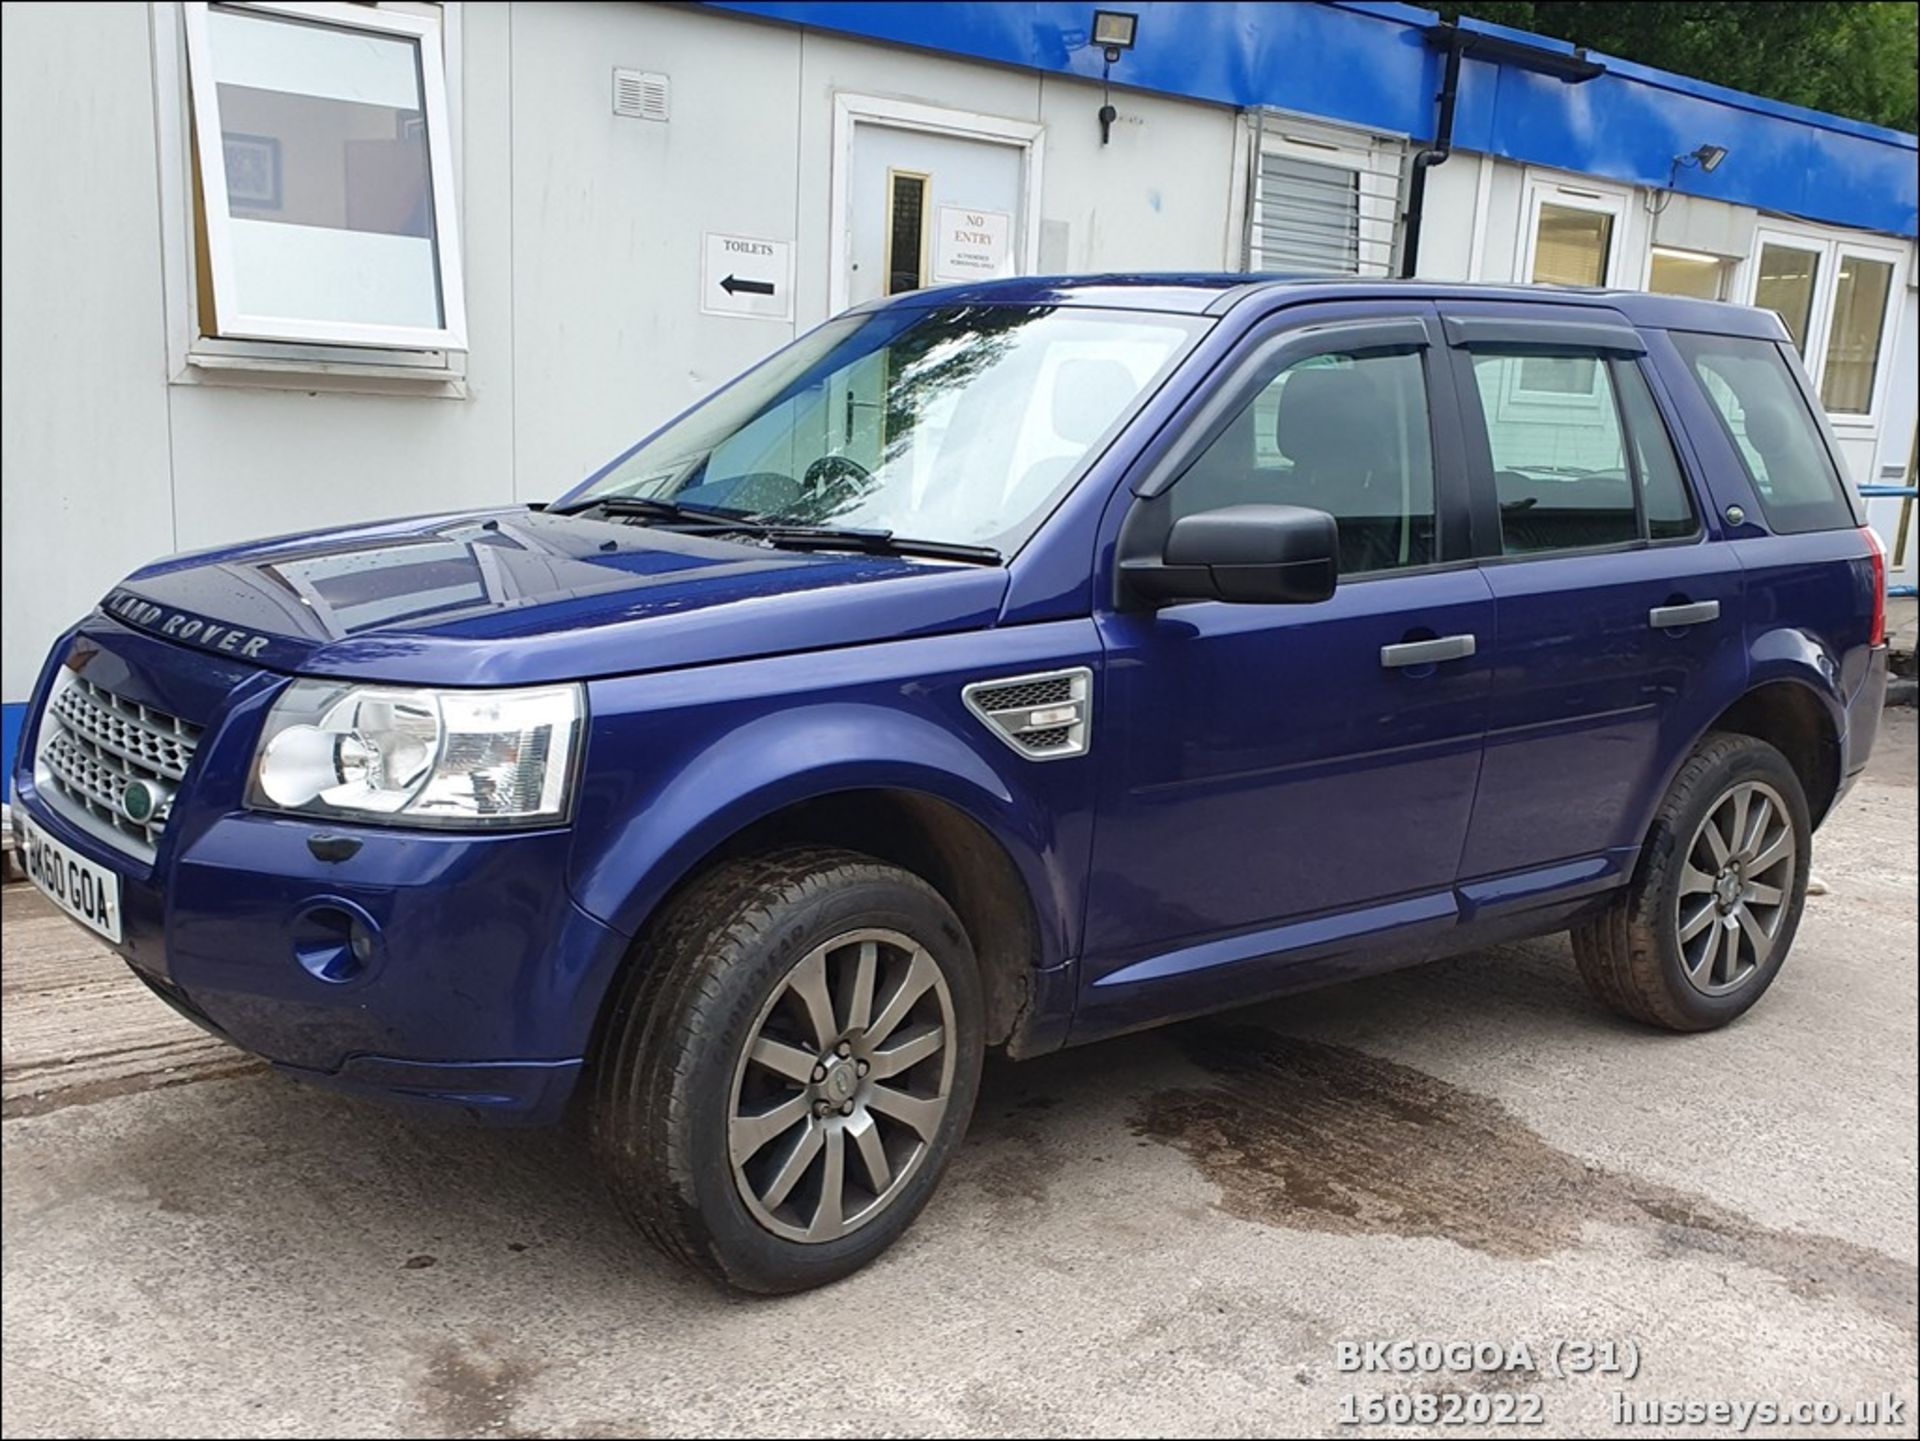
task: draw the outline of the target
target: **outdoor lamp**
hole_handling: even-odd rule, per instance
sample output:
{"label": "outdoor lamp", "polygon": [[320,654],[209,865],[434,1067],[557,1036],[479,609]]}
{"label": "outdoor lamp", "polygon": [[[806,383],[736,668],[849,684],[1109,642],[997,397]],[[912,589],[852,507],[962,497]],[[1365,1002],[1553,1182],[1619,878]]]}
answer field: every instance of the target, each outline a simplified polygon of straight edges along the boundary
{"label": "outdoor lamp", "polygon": [[1091,35],[1092,43],[1102,49],[1104,58],[1103,75],[1103,103],[1098,115],[1101,128],[1101,142],[1103,146],[1109,142],[1112,123],[1117,117],[1117,112],[1110,102],[1110,74],[1112,65],[1118,61],[1124,51],[1134,48],[1137,36],[1138,15],[1130,12],[1095,10]]}
{"label": "outdoor lamp", "polygon": [[1104,49],[1106,61],[1109,65],[1119,60],[1122,52],[1135,46],[1138,16],[1132,13],[1112,11],[1095,11],[1091,43]]}

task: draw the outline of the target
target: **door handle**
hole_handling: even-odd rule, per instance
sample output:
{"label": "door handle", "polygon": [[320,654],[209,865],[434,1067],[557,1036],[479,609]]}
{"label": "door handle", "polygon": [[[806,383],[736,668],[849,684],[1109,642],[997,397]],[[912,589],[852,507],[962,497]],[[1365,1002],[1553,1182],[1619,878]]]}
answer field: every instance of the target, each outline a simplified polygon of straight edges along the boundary
{"label": "door handle", "polygon": [[1384,668],[1400,668],[1433,664],[1470,657],[1476,653],[1477,639],[1472,633],[1381,646],[1380,661]]}
{"label": "door handle", "polygon": [[1720,603],[1717,599],[1703,602],[1676,604],[1652,608],[1649,613],[1648,619],[1650,627],[1667,629],[1687,627],[1707,623],[1718,619],[1720,614]]}

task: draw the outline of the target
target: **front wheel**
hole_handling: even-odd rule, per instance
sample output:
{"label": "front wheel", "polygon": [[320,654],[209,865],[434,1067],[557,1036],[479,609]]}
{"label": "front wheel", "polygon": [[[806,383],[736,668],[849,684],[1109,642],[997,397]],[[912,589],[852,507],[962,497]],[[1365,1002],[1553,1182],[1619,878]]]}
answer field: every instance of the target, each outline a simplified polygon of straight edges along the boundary
{"label": "front wheel", "polygon": [[970,1118],[984,1050],[981,987],[970,941],[950,906],[918,876],[854,853],[796,848],[723,865],[690,888],[651,931],[608,1025],[596,1063],[592,1131],[595,1149],[624,1210],[663,1251],[728,1285],[755,1292],[786,1292],[824,1284],[864,1266],[904,1232],[931,1194]]}
{"label": "front wheel", "polygon": [[1659,809],[1631,885],[1606,911],[1572,931],[1575,958],[1588,988],[1605,1004],[1634,1019],[1681,1032],[1721,1027],[1753,1006],[1777,976],[1797,930],[1809,877],[1811,824],[1806,799],[1797,775],[1778,749],[1752,736],[1720,734],[1709,737],[1684,764]]}

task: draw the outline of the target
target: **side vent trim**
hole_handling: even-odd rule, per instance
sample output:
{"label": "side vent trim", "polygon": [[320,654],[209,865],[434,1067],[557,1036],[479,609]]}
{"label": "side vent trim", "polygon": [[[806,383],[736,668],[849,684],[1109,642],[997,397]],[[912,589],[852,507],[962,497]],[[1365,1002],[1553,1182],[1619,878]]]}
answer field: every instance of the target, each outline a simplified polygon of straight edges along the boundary
{"label": "side vent trim", "polygon": [[962,697],[969,710],[1012,750],[1029,760],[1042,761],[1071,758],[1086,754],[1089,750],[1093,675],[1090,667],[1077,668],[973,682],[963,688]]}

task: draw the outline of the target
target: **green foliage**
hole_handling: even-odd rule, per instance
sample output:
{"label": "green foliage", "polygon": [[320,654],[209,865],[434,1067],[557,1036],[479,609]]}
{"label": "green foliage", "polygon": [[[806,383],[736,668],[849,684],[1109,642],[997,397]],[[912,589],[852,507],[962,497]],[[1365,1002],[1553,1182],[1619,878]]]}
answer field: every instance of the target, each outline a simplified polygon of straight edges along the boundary
{"label": "green foliage", "polygon": [[1462,14],[1570,41],[1576,45],[1760,95],[1911,132],[1920,128],[1920,5],[1911,0],[1657,0],[1478,0],[1474,3],[1436,6],[1449,21]]}

